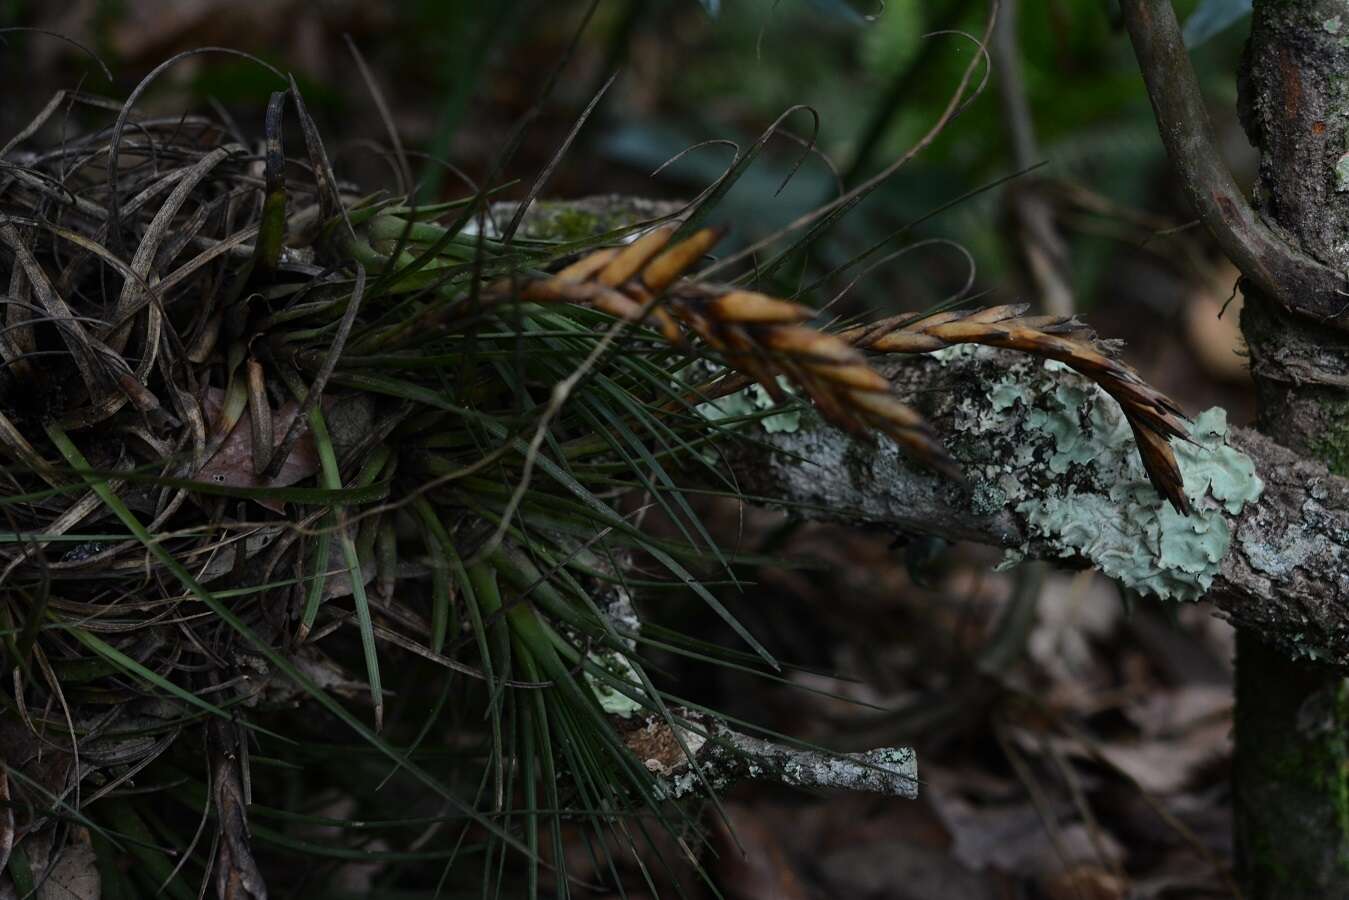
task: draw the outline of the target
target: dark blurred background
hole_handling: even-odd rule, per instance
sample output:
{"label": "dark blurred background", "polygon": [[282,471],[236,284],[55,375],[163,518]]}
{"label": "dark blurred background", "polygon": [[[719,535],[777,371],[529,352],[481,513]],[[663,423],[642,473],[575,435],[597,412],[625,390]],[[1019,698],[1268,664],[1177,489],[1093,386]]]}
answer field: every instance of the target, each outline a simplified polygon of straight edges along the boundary
{"label": "dark blurred background", "polygon": [[[452,162],[476,179],[493,169],[519,120],[537,106],[539,114],[503,175],[520,179],[519,195],[548,161],[611,72],[619,74],[545,191],[556,198],[615,192],[690,198],[726,169],[737,146],[747,148],[785,111],[803,105],[819,115],[814,147],[781,192],[815,126],[804,108],[792,114],[717,211],[740,242],[754,240],[875,173],[905,152],[940,116],[985,24],[983,0],[723,0],[601,0],[596,4],[548,0],[349,2],[91,0],[61,4],[5,0],[0,21],[59,32],[99,53],[115,74],[111,85],[85,55],[59,40],[37,34],[7,33],[0,69],[7,90],[0,106],[0,129],[11,134],[61,87],[123,97],[155,66],[182,50],[213,45],[246,50],[295,75],[346,177],[369,186],[393,186],[387,132],[344,39],[348,35],[368,61],[407,149]],[[1159,366],[1161,387],[1204,403],[1223,401],[1240,421],[1249,415],[1240,393],[1187,382],[1195,364],[1233,380],[1241,367],[1224,345],[1210,353],[1211,302],[1226,300],[1235,278],[1198,230],[1184,230],[1191,217],[1164,163],[1149,108],[1112,0],[1037,0],[1003,6],[1011,25],[984,92],[940,137],[843,222],[811,255],[807,280],[967,193],[979,191],[891,241],[892,250],[926,237],[959,241],[977,266],[975,290],[990,290],[993,300],[1064,298],[1101,327],[1135,344],[1134,364]],[[238,57],[207,54],[184,59],[160,75],[138,106],[177,111],[214,101],[224,105],[246,132],[257,133],[274,76]],[[969,263],[949,245],[929,244],[876,269],[854,291],[867,309],[916,308],[939,301],[964,285]],[[1240,20],[1197,45],[1195,58],[1233,166],[1248,172],[1254,160],[1234,117],[1236,68],[1245,32]],[[435,163],[423,161],[423,197],[462,191],[462,184]],[[1155,340],[1158,320],[1195,336],[1199,352],[1175,354]],[[1049,220],[1050,247],[1023,220],[1027,203],[1033,220]],[[1055,285],[1035,276],[1048,265]],[[1181,2],[1183,18],[1202,4]],[[696,146],[655,176],[661,164]],[[1238,0],[1201,5],[1240,8]]]}
{"label": "dark blurred background", "polygon": [[[888,714],[722,672],[674,670],[689,693],[787,733],[841,747],[915,742],[926,784],[919,802],[816,796],[746,787],[730,798],[740,846],[727,837],[713,870],[726,897],[1227,897],[1230,634],[1201,604],[1179,608],[1123,596],[1099,577],[1029,568],[993,573],[996,554],[786,522],[781,516],[710,504],[706,513],[730,542],[828,563],[823,569],[745,571],[750,588],[726,600],[779,655],[848,677],[795,675],[794,681],[894,710]],[[0,0],[0,24],[49,29],[87,46],[112,68],[111,84],[83,51],[45,34],[0,34],[0,142],[14,133],[61,88],[124,98],[157,64],[186,49],[215,45],[248,51],[295,75],[343,177],[371,188],[396,185],[387,130],[344,37],[364,55],[418,170],[423,198],[461,196],[464,184],[434,160],[448,160],[477,180],[494,170],[521,119],[537,114],[502,176],[521,180],[502,197],[521,197],[610,75],[618,75],[543,192],[555,199],[614,193],[689,199],[718,177],[732,159],[793,106],[795,110],[715,213],[742,245],[765,236],[899,159],[940,117],[986,25],[984,0],[605,0],[585,2],[110,0],[63,3]],[[1236,274],[1193,219],[1168,168],[1114,0],[1004,2],[984,91],[927,147],[834,229],[773,286],[790,294],[890,235],[884,253],[920,245],[869,272],[835,309],[848,316],[928,307],[966,288],[984,303],[1020,301],[1080,313],[1105,336],[1127,341],[1126,358],[1192,414],[1217,403],[1240,425],[1253,413],[1232,303]],[[1177,2],[1218,130],[1233,168],[1248,179],[1255,160],[1235,117],[1237,67],[1246,31],[1241,2]],[[137,107],[174,113],[219,103],[247,134],[257,134],[274,76],[241,58],[205,53],[182,60],[158,76]],[[649,612],[715,638],[719,625],[696,604],[664,599]],[[825,279],[806,299],[827,303],[851,278]]]}

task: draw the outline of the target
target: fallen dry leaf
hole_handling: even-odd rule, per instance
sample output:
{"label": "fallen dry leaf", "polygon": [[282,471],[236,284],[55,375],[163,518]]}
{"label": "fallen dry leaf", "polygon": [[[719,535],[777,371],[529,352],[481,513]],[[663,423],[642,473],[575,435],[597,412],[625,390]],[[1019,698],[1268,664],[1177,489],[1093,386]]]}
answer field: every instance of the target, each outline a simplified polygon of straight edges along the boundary
{"label": "fallen dry leaf", "polygon": [[716,854],[715,876],[727,900],[809,900],[810,895],[773,829],[754,808],[747,805],[730,803],[725,806],[726,818],[714,817],[712,839]]}
{"label": "fallen dry leaf", "polygon": [[1122,900],[1129,895],[1129,887],[1125,881],[1101,868],[1093,866],[1079,866],[1059,873],[1045,882],[1043,887],[1047,900]]}
{"label": "fallen dry leaf", "polygon": [[1074,575],[1052,575],[1046,578],[1037,608],[1038,621],[1030,637],[1028,647],[1031,658],[1058,682],[1071,686],[1078,685],[1084,675],[1101,664],[1093,645],[1107,638],[1118,624],[1123,608],[1113,583],[1090,572]]}
{"label": "fallen dry leaf", "polygon": [[37,900],[101,900],[101,881],[96,865],[95,851],[89,844],[73,844],[64,849],[46,879],[37,892]]}
{"label": "fallen dry leaf", "polygon": [[1182,685],[1172,690],[1152,691],[1142,701],[1128,705],[1124,711],[1146,739],[1173,735],[1183,735],[1212,721],[1229,722],[1233,705],[1233,694],[1230,686],[1223,684],[1197,684]]}
{"label": "fallen dry leaf", "polygon": [[972,870],[990,869],[1011,874],[1034,877],[1083,865],[1111,865],[1124,860],[1124,847],[1108,833],[1100,832],[1094,835],[1084,823],[1075,819],[1075,813],[1070,804],[1063,801],[1050,810],[1054,831],[1052,836],[1036,807],[1027,801],[976,806],[958,792],[958,784],[949,773],[945,777],[939,774],[930,775],[926,797],[952,837],[951,856]]}
{"label": "fallen dry leaf", "polygon": [[[250,413],[246,410],[216,451],[195,476],[195,480],[231,487],[257,488],[268,487],[283,487],[295,484],[317,473],[319,469],[319,461],[312,434],[306,428],[290,450],[275,479],[260,478],[254,471],[252,431]],[[298,403],[290,401],[272,412],[274,447],[280,445],[298,410]],[[211,387],[206,392],[202,410],[213,431],[222,406],[224,391]],[[276,513],[284,512],[284,502],[270,499],[258,499],[258,504]]]}
{"label": "fallen dry leaf", "polygon": [[1172,738],[1124,743],[1101,743],[1096,749],[1100,756],[1136,782],[1144,790],[1154,795],[1172,794],[1186,787],[1200,768],[1225,756],[1228,752],[1231,726],[1229,721],[1221,720],[1200,725],[1181,739]]}

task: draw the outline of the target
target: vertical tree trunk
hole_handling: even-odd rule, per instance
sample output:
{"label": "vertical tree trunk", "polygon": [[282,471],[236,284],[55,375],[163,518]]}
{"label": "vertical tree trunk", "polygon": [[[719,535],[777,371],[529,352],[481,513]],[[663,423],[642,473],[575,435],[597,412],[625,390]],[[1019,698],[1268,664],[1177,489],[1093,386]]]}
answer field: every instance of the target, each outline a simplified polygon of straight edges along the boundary
{"label": "vertical tree trunk", "polygon": [[[1239,634],[1237,668],[1236,755],[1234,772],[1236,853],[1240,879],[1247,900],[1270,898],[1349,898],[1349,694],[1343,670],[1308,659],[1294,659],[1247,630]],[[1240,84],[1242,121],[1261,156],[1255,207],[1290,246],[1340,272],[1349,268],[1349,4],[1342,0],[1257,0]],[[1259,404],[1259,428],[1289,447],[1324,460],[1339,474],[1349,474],[1349,336],[1312,317],[1287,313],[1247,284],[1243,322]]]}
{"label": "vertical tree trunk", "polygon": [[1289,660],[1282,650],[1269,647],[1247,629],[1238,636],[1236,751],[1234,774],[1236,812],[1235,835],[1239,879],[1245,900],[1276,898],[1312,898],[1331,900],[1349,897],[1349,696],[1342,675],[1317,664]]}
{"label": "vertical tree trunk", "polygon": [[[1349,4],[1346,0],[1255,0],[1249,43],[1239,76],[1241,122],[1261,156],[1253,208],[1233,181],[1217,147],[1170,0],[1121,0],[1121,10],[1155,111],[1161,136],[1195,210],[1242,274],[1246,303],[1242,318],[1258,400],[1259,427],[1276,440],[1305,455],[1322,458],[1334,472],[1349,474],[1349,161]],[[1239,633],[1234,777],[1236,857],[1246,898],[1323,898],[1349,900],[1349,693],[1344,670],[1316,661],[1295,646],[1272,647],[1257,630]],[[1268,480],[1289,476],[1270,470],[1261,474]]]}

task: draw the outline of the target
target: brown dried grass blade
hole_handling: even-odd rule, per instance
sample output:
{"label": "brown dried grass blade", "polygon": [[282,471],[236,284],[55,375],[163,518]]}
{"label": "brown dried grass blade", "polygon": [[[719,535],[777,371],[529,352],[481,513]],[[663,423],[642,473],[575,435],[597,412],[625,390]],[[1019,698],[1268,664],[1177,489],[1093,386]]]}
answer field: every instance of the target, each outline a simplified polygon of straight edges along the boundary
{"label": "brown dried grass blade", "polygon": [[261,476],[267,471],[274,448],[272,414],[266,393],[266,386],[263,366],[256,359],[248,359],[247,366],[248,407],[250,419],[252,450],[252,465],[254,474]]}

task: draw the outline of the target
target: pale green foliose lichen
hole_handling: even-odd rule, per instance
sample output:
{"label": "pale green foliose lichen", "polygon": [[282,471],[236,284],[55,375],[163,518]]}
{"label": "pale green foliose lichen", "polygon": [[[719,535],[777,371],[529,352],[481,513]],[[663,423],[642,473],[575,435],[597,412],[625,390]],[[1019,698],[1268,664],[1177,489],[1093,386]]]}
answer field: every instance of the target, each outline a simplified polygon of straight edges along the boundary
{"label": "pale green foliose lichen", "polygon": [[[769,410],[773,410],[777,405],[762,386],[756,383],[740,391],[697,405],[694,411],[710,421],[753,418],[754,422],[768,433],[795,432],[801,427],[801,409],[788,407],[778,412],[764,414]],[[788,394],[794,393],[794,389],[786,379],[778,375],[778,385]]]}
{"label": "pale green foliose lichen", "polygon": [[[643,711],[643,705],[627,694],[617,689],[606,681],[586,672],[585,679],[602,708],[608,714],[626,718]],[[618,680],[637,688],[641,680],[628,658],[618,653],[608,653],[602,654],[590,653],[590,659],[602,667]]]}
{"label": "pale green foliose lichen", "polygon": [[1000,412],[1013,408],[1017,402],[1028,404],[1030,399],[1030,395],[1023,384],[1015,381],[1005,380],[993,386],[989,394],[989,398],[995,411]]}
{"label": "pale green foliose lichen", "polygon": [[[1191,425],[1190,442],[1172,440],[1193,512],[1189,517],[1177,513],[1151,486],[1138,458],[1132,432],[1116,402],[1089,381],[1056,362],[1027,362],[1010,372],[982,398],[965,399],[957,409],[967,470],[977,474],[975,496],[998,494],[1024,518],[1030,537],[1063,557],[1084,557],[1126,587],[1164,598],[1195,599],[1208,589],[1233,540],[1227,514],[1235,515],[1260,496],[1263,486],[1249,457],[1224,442],[1228,427],[1223,409],[1211,409],[1198,416]],[[977,348],[949,349],[943,363],[988,353]],[[1009,564],[1020,558],[1020,551],[1009,551]]]}

